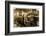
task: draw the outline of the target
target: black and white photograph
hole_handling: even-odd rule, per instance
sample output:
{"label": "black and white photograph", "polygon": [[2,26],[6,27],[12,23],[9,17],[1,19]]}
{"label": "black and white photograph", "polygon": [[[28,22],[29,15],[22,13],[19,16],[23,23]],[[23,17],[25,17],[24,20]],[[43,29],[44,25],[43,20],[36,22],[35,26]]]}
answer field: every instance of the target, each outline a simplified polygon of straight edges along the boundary
{"label": "black and white photograph", "polygon": [[14,10],[14,27],[32,27],[39,26],[39,10],[35,9],[29,9],[21,8],[17,8],[15,9]]}

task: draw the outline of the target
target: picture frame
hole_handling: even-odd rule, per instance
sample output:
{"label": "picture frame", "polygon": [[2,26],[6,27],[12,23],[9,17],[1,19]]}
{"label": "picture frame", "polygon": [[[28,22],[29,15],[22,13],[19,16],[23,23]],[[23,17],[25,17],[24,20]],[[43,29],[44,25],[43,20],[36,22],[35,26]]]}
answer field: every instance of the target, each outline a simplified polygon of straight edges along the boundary
{"label": "picture frame", "polygon": [[[45,17],[45,4],[44,3],[39,3],[39,2],[18,2],[18,1],[5,1],[5,35],[18,35],[18,34],[34,34],[34,33],[44,33],[44,29],[45,27],[44,26],[45,24],[44,23],[45,21],[44,20],[46,19],[44,17]],[[15,8],[17,7],[17,11],[21,9],[22,10],[22,9],[25,10],[25,7],[27,9],[27,6],[30,9],[30,8],[36,8],[36,9],[39,7],[40,10],[39,11],[41,10],[41,13],[39,12],[40,15],[42,13],[42,15],[41,15],[40,18],[43,18],[41,20],[39,18],[40,22],[39,23],[43,23],[41,24],[41,28],[40,27],[38,29],[40,29],[40,30],[37,30],[37,28],[35,28],[33,27],[33,29],[31,30],[29,26],[28,28],[24,28],[23,30],[22,28],[18,29],[17,30],[15,29],[16,31],[13,31],[11,32],[11,30],[10,29],[13,29],[11,28],[12,26],[11,26],[13,21],[10,20],[13,19],[12,16],[10,14],[12,12],[12,8],[14,7]],[[35,32],[34,29],[36,29]],[[40,8],[41,5],[41,8]],[[16,5],[14,6],[14,5]],[[22,5],[20,6],[20,5]],[[28,5],[30,5],[28,6]],[[36,6],[34,7],[34,6]],[[39,6],[37,7],[37,6]],[[18,8],[20,8],[18,9]],[[26,11],[26,12],[28,12]],[[11,18],[10,17],[11,16]],[[41,17],[41,16],[43,16]],[[29,30],[28,29],[29,28]],[[25,29],[27,29],[25,30]],[[11,5],[11,6],[10,5]],[[32,6],[33,6],[33,7]],[[37,8],[36,8],[37,7]],[[15,9],[16,10],[16,9]],[[11,21],[11,22],[10,22]],[[41,21],[42,21],[42,22]],[[24,24],[24,23],[23,23]],[[17,31],[18,30],[18,31]],[[31,31],[30,31],[31,30]],[[33,31],[32,30],[33,30]]]}

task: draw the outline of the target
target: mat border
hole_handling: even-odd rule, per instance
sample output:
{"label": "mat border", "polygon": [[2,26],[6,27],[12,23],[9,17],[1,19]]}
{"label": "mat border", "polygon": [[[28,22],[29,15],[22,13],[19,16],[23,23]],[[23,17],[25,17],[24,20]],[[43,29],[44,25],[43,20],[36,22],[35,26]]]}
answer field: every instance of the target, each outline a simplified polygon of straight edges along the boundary
{"label": "mat border", "polygon": [[[16,1],[5,1],[5,35],[12,35],[25,34],[29,34],[40,33],[44,33],[45,31],[45,3],[36,2],[38,3],[34,2],[22,2],[18,1],[20,2]],[[10,16],[10,12],[8,11],[10,11],[9,7],[10,9],[9,5],[12,4],[22,4],[26,5],[24,4],[31,5],[42,5],[43,7],[42,6],[43,10],[42,8],[43,13],[42,17],[43,15],[42,19],[43,18],[42,24],[43,22],[43,26],[42,29],[43,27],[42,31],[30,31],[18,32],[10,32],[10,18],[9,20]]]}

